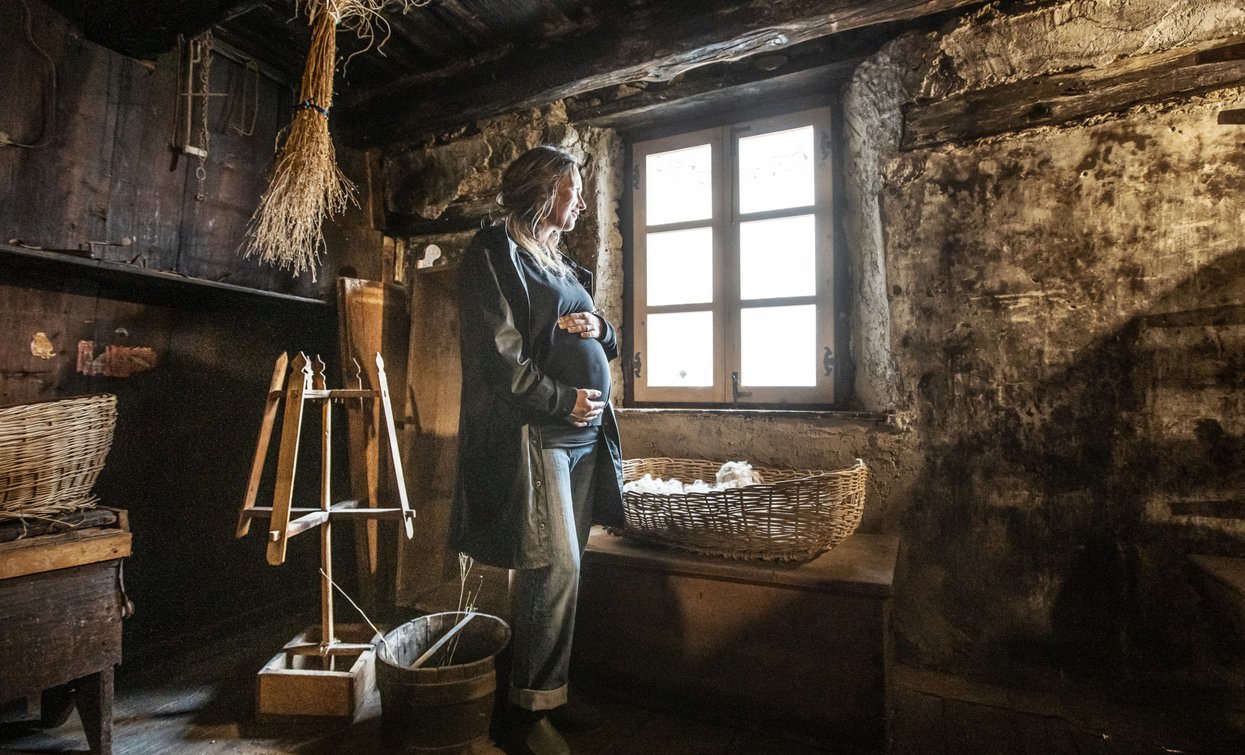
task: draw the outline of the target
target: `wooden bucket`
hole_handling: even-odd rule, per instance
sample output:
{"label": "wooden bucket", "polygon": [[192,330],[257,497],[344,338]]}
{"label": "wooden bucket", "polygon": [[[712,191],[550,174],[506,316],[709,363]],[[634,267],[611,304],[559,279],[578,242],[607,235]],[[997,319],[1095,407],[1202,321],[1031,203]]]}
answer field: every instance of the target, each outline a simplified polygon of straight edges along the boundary
{"label": "wooden bucket", "polygon": [[447,633],[469,615],[462,612],[446,612],[427,615],[409,621],[386,634],[376,654],[376,673],[382,708],[382,728],[386,742],[393,752],[467,752],[487,741],[497,682],[495,658],[509,642],[510,628],[501,618],[478,612],[419,668],[410,667]]}

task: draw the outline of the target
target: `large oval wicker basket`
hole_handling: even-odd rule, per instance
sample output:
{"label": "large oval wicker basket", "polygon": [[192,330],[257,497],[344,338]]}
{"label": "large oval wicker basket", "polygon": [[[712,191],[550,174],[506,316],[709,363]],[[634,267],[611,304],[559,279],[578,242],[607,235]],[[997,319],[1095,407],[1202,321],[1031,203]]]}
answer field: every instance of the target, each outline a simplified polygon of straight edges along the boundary
{"label": "large oval wicker basket", "polygon": [[[626,491],[623,497],[626,526],[619,534],[706,554],[743,559],[786,560],[807,560],[835,546],[855,531],[862,517],[868,471],[863,461],[858,459],[852,467],[831,471],[754,468],[764,483],[705,493],[661,494]],[[697,480],[714,481],[721,464],[711,461],[664,458],[624,459],[624,480],[630,482],[648,474],[655,478],[677,479],[687,484]]]}
{"label": "large oval wicker basket", "polygon": [[19,405],[0,408],[0,519],[36,516],[51,516],[94,505],[91,490],[102,468],[113,437],[116,415],[116,396],[109,394],[96,395]]}

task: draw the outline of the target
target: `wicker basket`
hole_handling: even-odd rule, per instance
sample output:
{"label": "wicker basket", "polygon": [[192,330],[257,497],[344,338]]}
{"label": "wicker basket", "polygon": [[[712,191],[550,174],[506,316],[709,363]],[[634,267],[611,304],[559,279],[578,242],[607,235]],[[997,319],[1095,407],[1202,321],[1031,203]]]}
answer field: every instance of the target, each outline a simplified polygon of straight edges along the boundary
{"label": "wicker basket", "polygon": [[[833,547],[855,531],[861,520],[868,471],[863,461],[858,459],[852,467],[831,471],[754,468],[765,483],[705,493],[660,494],[625,491],[623,498],[626,527],[619,534],[706,554],[742,559],[807,560]],[[721,465],[715,462],[666,458],[643,458],[623,461],[625,481],[637,480],[647,474],[665,479],[673,478],[688,483],[698,479],[713,482]]]}
{"label": "wicker basket", "polygon": [[11,518],[52,516],[95,505],[91,490],[102,468],[112,440],[116,416],[116,397],[109,394],[103,394],[0,408],[0,520]]}

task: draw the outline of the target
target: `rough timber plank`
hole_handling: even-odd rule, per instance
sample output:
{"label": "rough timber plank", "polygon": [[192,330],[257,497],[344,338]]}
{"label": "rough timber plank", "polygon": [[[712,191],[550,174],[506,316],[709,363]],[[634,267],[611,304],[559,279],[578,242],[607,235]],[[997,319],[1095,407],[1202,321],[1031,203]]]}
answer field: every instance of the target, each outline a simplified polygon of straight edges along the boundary
{"label": "rough timber plank", "polygon": [[1194,554],[1188,557],[1190,564],[1195,568],[1196,584],[1203,597],[1218,608],[1229,621],[1241,632],[1245,632],[1245,558]]}
{"label": "rough timber plank", "polygon": [[402,77],[391,83],[368,90],[337,104],[343,131],[359,143],[379,144],[408,138],[443,127],[462,124],[505,111],[539,105],[585,92],[635,81],[664,81],[700,66],[733,60],[857,28],[923,16],[974,3],[970,0],[838,0],[832,3],[816,0],[751,0],[730,4],[685,1],[678,3],[653,3],[575,37],[544,42],[449,73],[444,69]]}
{"label": "rough timber plank", "polygon": [[1239,59],[1245,46],[1239,39],[1227,43],[1223,42],[1127,58],[1107,66],[1042,77],[961,94],[940,101],[911,108],[906,115],[903,149],[923,148],[946,142],[956,142],[1123,110],[1133,106],[1197,94],[1245,82],[1245,68]]}
{"label": "rough timber plank", "polygon": [[5,579],[126,557],[131,553],[131,533],[113,529],[108,530],[92,529],[0,543],[0,579]]}

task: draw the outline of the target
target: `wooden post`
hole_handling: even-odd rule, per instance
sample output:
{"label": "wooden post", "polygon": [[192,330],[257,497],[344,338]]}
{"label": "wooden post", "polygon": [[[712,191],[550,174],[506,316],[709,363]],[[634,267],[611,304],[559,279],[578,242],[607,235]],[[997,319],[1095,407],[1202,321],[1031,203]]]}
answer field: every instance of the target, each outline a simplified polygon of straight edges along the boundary
{"label": "wooden post", "polygon": [[407,538],[413,537],[413,513],[410,507],[405,486],[405,479],[402,462],[399,452],[398,440],[390,396],[388,389],[383,359],[378,352],[375,358],[377,373],[377,389],[380,394],[380,401],[389,438],[389,444],[395,475],[398,481],[397,490],[401,509],[404,513],[403,522]]}
{"label": "wooden post", "polygon": [[114,698],[114,667],[109,665],[99,671],[80,680],[77,705],[91,752],[103,755],[112,755],[113,704]]}
{"label": "wooden post", "polygon": [[267,551],[267,561],[272,565],[281,565],[285,559],[287,531],[292,500],[305,393],[310,379],[310,367],[305,356],[300,352],[293,361],[289,383],[286,393],[286,401],[280,450],[278,456],[277,476],[271,517],[269,523],[269,541]]}
{"label": "wooden post", "polygon": [[284,351],[276,360],[262,419],[260,432],[248,482],[245,498],[236,529],[236,535],[239,539],[249,533],[250,519],[245,513],[247,509],[253,508],[262,476],[263,468],[271,438],[271,434],[280,400],[280,393],[285,386],[288,363],[288,356]]}
{"label": "wooden post", "polygon": [[[332,400],[323,400],[322,405],[321,511],[327,514],[321,528],[321,560],[323,571],[321,582],[321,648],[326,648],[335,643],[332,574],[332,519],[327,515],[332,506],[331,483],[331,464]],[[314,363],[313,386],[316,390],[326,390],[324,364],[317,355]],[[333,670],[335,660],[333,654],[326,654],[321,658],[328,670]]]}

